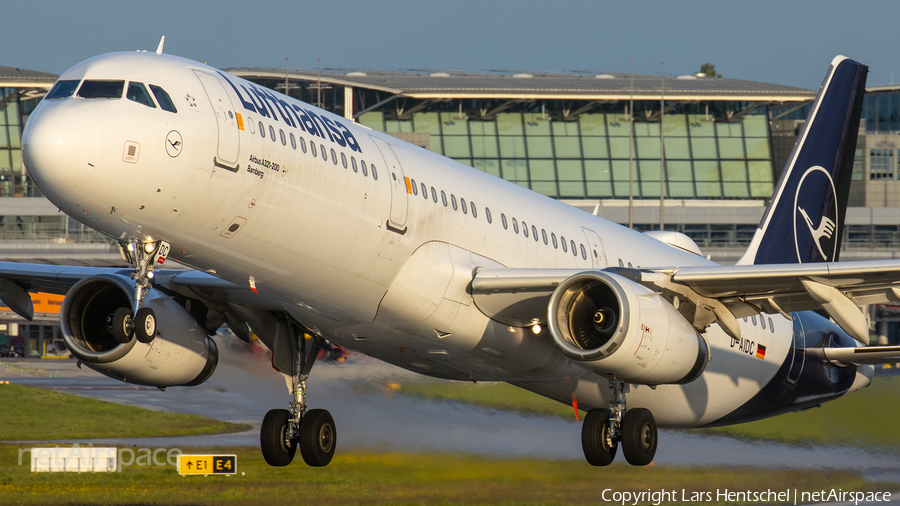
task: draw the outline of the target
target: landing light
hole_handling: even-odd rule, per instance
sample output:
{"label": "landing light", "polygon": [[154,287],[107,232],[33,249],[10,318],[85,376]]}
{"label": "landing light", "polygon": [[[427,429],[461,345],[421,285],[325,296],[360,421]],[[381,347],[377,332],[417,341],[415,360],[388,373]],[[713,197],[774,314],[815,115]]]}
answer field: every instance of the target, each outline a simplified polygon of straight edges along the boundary
{"label": "landing light", "polygon": [[152,243],[145,243],[144,246],[145,252],[150,253],[155,249],[155,245]]}
{"label": "landing light", "polygon": [[542,329],[540,325],[538,324],[536,324],[532,326],[532,332],[536,335],[540,334],[540,333]]}

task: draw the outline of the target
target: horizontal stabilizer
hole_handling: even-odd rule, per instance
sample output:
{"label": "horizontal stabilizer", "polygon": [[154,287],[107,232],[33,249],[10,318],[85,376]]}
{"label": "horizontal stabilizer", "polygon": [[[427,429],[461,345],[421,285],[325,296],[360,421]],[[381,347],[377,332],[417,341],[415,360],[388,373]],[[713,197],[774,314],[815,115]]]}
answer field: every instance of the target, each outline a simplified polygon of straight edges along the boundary
{"label": "horizontal stabilizer", "polygon": [[837,348],[808,348],[804,351],[810,355],[818,356],[843,365],[852,365],[896,363],[900,361],[900,346],[873,346],[875,347]]}

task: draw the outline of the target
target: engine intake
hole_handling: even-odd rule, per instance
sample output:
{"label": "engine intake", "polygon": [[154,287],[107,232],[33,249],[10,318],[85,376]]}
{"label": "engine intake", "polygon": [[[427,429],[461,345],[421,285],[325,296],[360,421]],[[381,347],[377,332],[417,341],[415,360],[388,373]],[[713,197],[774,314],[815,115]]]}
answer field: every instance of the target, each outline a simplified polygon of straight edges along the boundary
{"label": "engine intake", "polygon": [[652,385],[673,383],[680,384],[692,382],[704,371],[709,358],[708,345],[684,317],[667,301],[656,292],[616,274],[599,271],[592,271],[574,275],[560,284],[551,297],[548,310],[549,327],[555,344],[566,356],[597,373],[631,383]]}
{"label": "engine intake", "polygon": [[157,318],[158,331],[154,340],[146,344],[138,342],[134,337],[127,343],[119,343],[113,336],[112,315],[120,307],[130,308],[135,282],[124,275],[102,274],[82,279],[69,290],[61,306],[60,319],[63,338],[70,351],[87,366],[110,377],[131,383],[161,387],[184,385],[189,386],[200,384],[208,379],[214,371],[218,360],[218,351],[215,343],[187,311],[172,298],[156,290],[148,291],[143,304],[152,308]]}

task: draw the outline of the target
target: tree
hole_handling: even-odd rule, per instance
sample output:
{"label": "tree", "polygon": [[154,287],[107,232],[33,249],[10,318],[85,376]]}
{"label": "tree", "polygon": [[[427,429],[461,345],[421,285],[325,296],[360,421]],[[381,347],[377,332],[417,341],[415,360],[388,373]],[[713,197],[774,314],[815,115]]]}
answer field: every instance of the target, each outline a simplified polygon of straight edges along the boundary
{"label": "tree", "polygon": [[720,74],[717,75],[714,64],[709,63],[702,64],[699,72],[707,75],[705,76],[716,78],[720,78],[724,77]]}

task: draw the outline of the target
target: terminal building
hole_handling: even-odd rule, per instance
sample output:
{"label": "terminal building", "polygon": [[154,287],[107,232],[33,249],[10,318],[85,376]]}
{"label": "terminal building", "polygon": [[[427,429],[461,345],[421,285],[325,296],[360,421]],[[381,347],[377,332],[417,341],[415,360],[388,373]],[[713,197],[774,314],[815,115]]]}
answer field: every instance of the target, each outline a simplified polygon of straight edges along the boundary
{"label": "terminal building", "polygon": [[[748,246],[817,90],[700,75],[664,76],[596,73],[333,70],[306,70],[243,68],[227,71],[556,199],[640,231],[663,228],[685,233],[714,261],[733,264]],[[28,115],[55,80],[55,75],[0,67],[0,236],[0,259],[92,265],[122,265],[117,251],[110,241],[59,213],[28,180],[21,161],[21,132]],[[896,166],[900,148],[900,91],[900,85],[869,88],[864,104],[865,127],[861,126],[842,248],[842,260],[897,258],[900,247],[900,183]],[[900,342],[900,308],[881,306],[870,310],[875,330],[893,343]]]}

